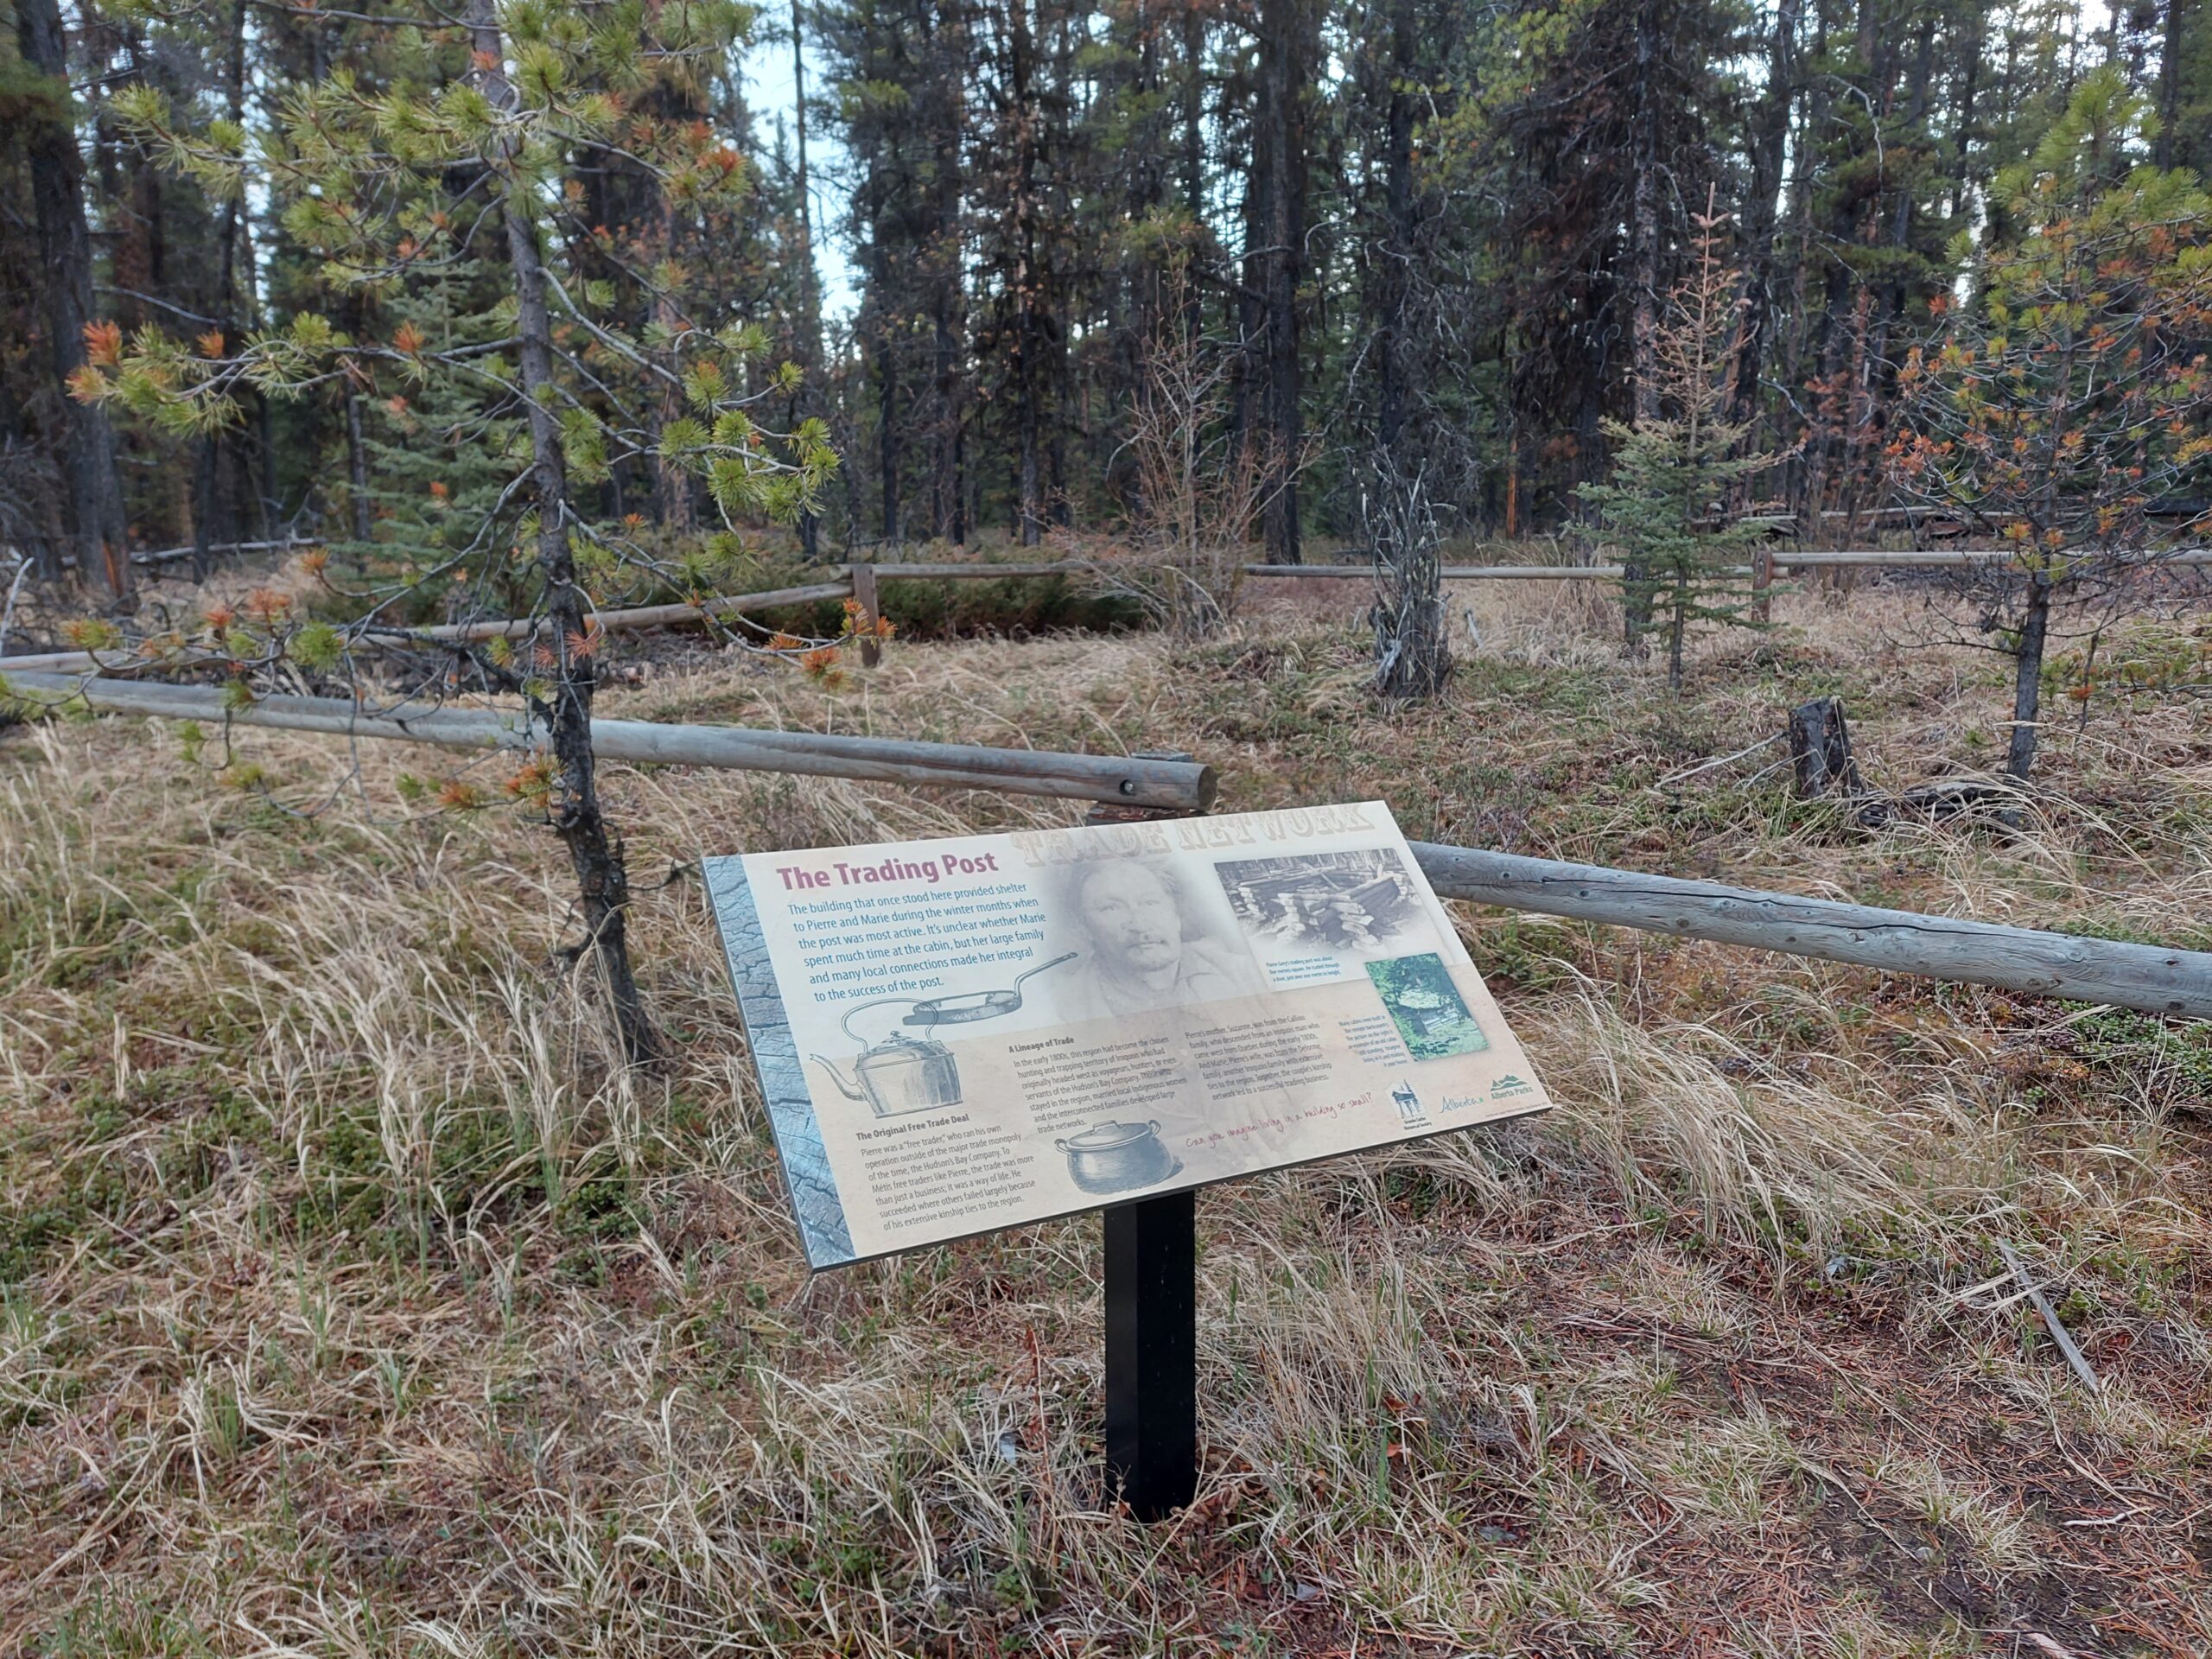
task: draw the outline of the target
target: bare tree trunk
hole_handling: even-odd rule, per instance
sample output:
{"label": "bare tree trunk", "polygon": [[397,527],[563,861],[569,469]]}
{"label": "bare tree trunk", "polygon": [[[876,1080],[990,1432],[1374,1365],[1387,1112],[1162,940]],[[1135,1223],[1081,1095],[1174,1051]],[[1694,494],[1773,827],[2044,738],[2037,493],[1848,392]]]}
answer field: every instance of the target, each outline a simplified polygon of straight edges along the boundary
{"label": "bare tree trunk", "polygon": [[1953,214],[1964,213],[1975,183],[1971,149],[1976,136],[1974,126],[1975,103],[1985,50],[1986,24],[1980,12],[1970,10],[1965,21],[1964,60],[1956,73],[1957,97],[1955,122]]}
{"label": "bare tree trunk", "polygon": [[[197,461],[192,563],[195,579],[205,580],[208,573],[211,550],[220,518],[225,540],[232,543],[244,539],[238,532],[234,498],[228,505],[220,500],[226,428],[210,428],[200,440]],[[213,311],[228,347],[239,337],[235,298],[239,199],[235,190],[224,197],[219,227],[217,289]],[[233,10],[231,38],[226,49],[226,115],[233,124],[243,122],[246,19],[244,0]]]}
{"label": "bare tree trunk", "polygon": [[1015,127],[1011,229],[1015,249],[1016,317],[1014,326],[1016,416],[1018,423],[1018,537],[1021,546],[1035,546],[1041,541],[1046,513],[1043,442],[1044,401],[1039,387],[1043,342],[1040,287],[1046,276],[1039,262],[1038,181],[1039,108],[1034,88],[1036,50],[1027,4],[1008,8],[1009,95]]}
{"label": "bare tree trunk", "polygon": [[1422,481],[1395,468],[1386,451],[1382,456],[1369,531],[1375,555],[1377,592],[1370,619],[1375,632],[1375,690],[1387,700],[1403,701],[1437,696],[1448,688],[1452,672],[1446,607],[1440,587],[1440,539]]}
{"label": "bare tree trunk", "polygon": [[[688,323],[671,293],[663,287],[653,293],[651,312],[663,338],[671,342],[660,354],[666,374],[658,379],[658,394],[651,429],[656,453],[660,435],[686,415],[686,402],[681,382],[679,347],[673,344]],[[699,532],[698,506],[692,474],[671,460],[658,462],[656,512],[660,529],[685,540]],[[652,192],[650,236],[660,259],[674,258],[676,226],[672,206],[657,181],[647,179],[643,187]],[[686,118],[696,110],[679,105],[677,118]]]}
{"label": "bare tree trunk", "polygon": [[878,460],[880,493],[881,539],[887,544],[901,540],[902,532],[899,471],[900,461],[900,415],[898,404],[899,385],[893,345],[887,327],[879,320],[875,352],[878,392]]}
{"label": "bare tree trunk", "polygon": [[[92,318],[92,248],[84,201],[83,165],[75,135],[66,41],[57,0],[16,0],[17,42],[22,60],[40,79],[22,126],[46,289],[49,355],[61,416],[65,529],[74,543],[80,578],[100,579],[118,603],[130,596],[130,572],[113,434],[104,410],[73,398],[67,384],[86,360],[86,326]],[[59,550],[49,550],[48,575],[60,575]]]}
{"label": "bare tree trunk", "polygon": [[1262,95],[1256,87],[1247,86],[1239,74],[1237,90],[1247,111],[1246,130],[1253,160],[1243,170],[1243,187],[1240,210],[1243,246],[1238,266],[1239,278],[1230,302],[1238,350],[1237,366],[1232,387],[1231,428],[1237,454],[1257,458],[1264,422],[1263,399],[1256,397],[1266,315],[1261,291],[1265,281],[1264,259],[1269,220],[1269,182],[1262,152]]}
{"label": "bare tree trunk", "polygon": [[956,284],[948,281],[940,284],[936,314],[933,319],[936,357],[935,385],[938,407],[933,441],[936,459],[932,487],[932,516],[934,533],[955,546],[964,543],[963,502],[964,416],[960,393],[958,337],[953,318],[947,313],[959,302]]}
{"label": "bare tree trunk", "polygon": [[1044,521],[1042,468],[1038,429],[1039,414],[1033,391],[1033,383],[1025,359],[1020,392],[1020,430],[1019,450],[1019,542],[1023,547],[1033,547],[1040,543]]}
{"label": "bare tree trunk", "polygon": [[1395,457],[1409,390],[1406,380],[1409,365],[1404,335],[1416,225],[1413,184],[1414,79],[1416,65],[1414,0],[1391,0],[1391,41],[1384,188],[1387,231],[1377,346],[1379,369],[1376,437],[1382,449]]}
{"label": "bare tree trunk", "polygon": [[[965,542],[964,430],[968,414],[963,349],[969,328],[962,264],[963,195],[965,183],[962,141],[967,115],[963,79],[957,75],[938,75],[944,107],[933,107],[932,235],[927,255],[934,342],[931,511],[933,533],[956,546]],[[954,8],[944,19],[945,37],[933,50],[955,62],[965,62],[969,49],[965,16]]]}
{"label": "bare tree trunk", "polygon": [[1302,562],[1296,479],[1302,442],[1297,288],[1303,262],[1306,203],[1305,120],[1305,26],[1301,0],[1262,0],[1261,10],[1261,90],[1255,150],[1268,182],[1265,256],[1262,260],[1268,490],[1262,513],[1268,557],[1273,563],[1294,564]]}
{"label": "bare tree trunk", "polygon": [[[801,260],[801,315],[798,320],[800,366],[810,374],[818,372],[822,357],[819,279],[813,254],[804,30],[801,0],[791,0],[791,16],[796,143],[796,182]],[[811,512],[801,513],[796,525],[803,557],[810,563],[818,556],[819,517]],[[794,423],[800,411],[796,395],[791,408]]]}
{"label": "bare tree trunk", "polygon": [[2182,60],[2184,41],[2184,0],[2166,0],[2158,98],[2160,127],[2153,155],[2154,163],[2163,170],[2178,165],[2178,122]]}
{"label": "bare tree trunk", "polygon": [[[350,517],[353,537],[357,543],[367,543],[373,530],[372,505],[370,493],[368,457],[362,421],[361,402],[358,390],[349,384],[346,389],[344,406],[347,443]],[[365,550],[359,556],[365,561]]]}
{"label": "bare tree trunk", "polygon": [[2037,750],[2043,669],[2053,589],[2051,579],[2045,571],[2032,572],[2017,646],[2014,711],[2005,768],[2008,775],[2023,785],[2028,780]]}
{"label": "bare tree trunk", "polygon": [[1181,74],[1180,99],[1182,189],[1185,213],[1195,228],[1205,225],[1205,204],[1204,190],[1204,112],[1205,19],[1198,0],[1185,0],[1181,18]]}
{"label": "bare tree trunk", "polygon": [[[555,385],[546,278],[537,244],[536,214],[528,184],[512,168],[512,141],[504,141],[501,205],[516,294],[518,359],[531,442],[531,480],[537,519],[537,558],[546,587],[545,614],[554,664],[543,707],[561,783],[554,796],[554,827],[571,855],[589,947],[604,975],[623,1057],[632,1064],[652,1060],[660,1044],[635,981],[626,943],[627,879],[621,848],[607,833],[597,794],[591,728],[596,662],[585,624],[589,607],[577,582],[569,530],[569,508],[560,423],[550,394]],[[503,68],[504,47],[491,0],[471,0],[468,16],[482,88],[495,108],[512,118],[518,101]]]}
{"label": "bare tree trunk", "polygon": [[[1630,341],[1633,420],[1638,427],[1658,420],[1662,414],[1658,365],[1660,216],[1658,194],[1658,89],[1655,84],[1659,43],[1656,0],[1640,0],[1636,18],[1637,69],[1632,145],[1633,175],[1630,234]],[[1624,643],[1628,651],[1640,653],[1653,624],[1654,594],[1646,563],[1630,556],[1624,560],[1622,588]]]}
{"label": "bare tree trunk", "polygon": [[1658,164],[1658,89],[1655,84],[1659,43],[1656,0],[1640,0],[1636,19],[1637,72],[1632,156],[1634,173],[1630,226],[1631,294],[1630,343],[1634,421],[1640,425],[1659,419],[1661,413],[1658,368],[1660,218]]}
{"label": "bare tree trunk", "polygon": [[[1732,373],[1733,395],[1727,419],[1749,428],[1758,412],[1760,378],[1765,365],[1776,298],[1777,227],[1780,216],[1783,166],[1790,109],[1796,96],[1795,51],[1800,0],[1778,0],[1765,84],[1753,118],[1750,148],[1751,177],[1743,219],[1742,245],[1745,251],[1744,310]],[[1756,443],[1748,429],[1745,442]]]}

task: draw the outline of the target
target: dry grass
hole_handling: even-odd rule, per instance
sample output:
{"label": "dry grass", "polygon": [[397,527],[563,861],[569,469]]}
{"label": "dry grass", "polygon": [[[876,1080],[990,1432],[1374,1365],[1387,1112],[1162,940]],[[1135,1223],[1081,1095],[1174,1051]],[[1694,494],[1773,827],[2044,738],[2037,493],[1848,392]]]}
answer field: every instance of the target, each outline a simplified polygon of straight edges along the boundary
{"label": "dry grass", "polygon": [[[1071,820],[1061,805],[721,774],[618,771],[610,784],[639,883],[645,975],[677,1058],[650,1078],[610,1071],[588,999],[556,964],[569,931],[563,864],[545,832],[507,814],[414,816],[396,776],[459,763],[388,747],[361,754],[359,787],[310,818],[350,763],[334,741],[253,734],[272,798],[185,764],[159,729],[111,721],[16,732],[0,762],[0,1650],[73,1654],[1925,1654],[2202,1653],[2212,1642],[2206,1198],[2212,1063],[2199,1033],[1816,964],[1469,911],[1463,924],[1561,1106],[1548,1119],[1213,1191],[1201,1200],[1205,1486],[1194,1510],[1157,1529],[1108,1513],[1097,1489],[1096,1224],[1044,1226],[808,1281],[783,1210],[759,1103],[689,860],[712,852]],[[1093,749],[1187,747],[1224,767],[1228,807],[1382,793],[1412,833],[2015,919],[2203,940],[2212,906],[2212,724],[2186,709],[2114,715],[2050,743],[2050,796],[2024,835],[1926,824],[1870,835],[1788,798],[1770,752],[1656,786],[1773,728],[1793,698],[1842,690],[1877,781],[1898,785],[1986,755],[2002,699],[1984,662],[1900,650],[1910,606],[1880,590],[1785,601],[1783,637],[1708,646],[1680,705],[1618,658],[1586,594],[1487,589],[1471,596],[1481,639],[1447,706],[1387,716],[1368,702],[1349,604],[1301,592],[1204,650],[1137,638],[906,648],[842,695],[721,655],[669,656],[620,710]],[[1999,1236],[2035,1261],[2106,1385],[2088,1396],[1998,1275]]]}

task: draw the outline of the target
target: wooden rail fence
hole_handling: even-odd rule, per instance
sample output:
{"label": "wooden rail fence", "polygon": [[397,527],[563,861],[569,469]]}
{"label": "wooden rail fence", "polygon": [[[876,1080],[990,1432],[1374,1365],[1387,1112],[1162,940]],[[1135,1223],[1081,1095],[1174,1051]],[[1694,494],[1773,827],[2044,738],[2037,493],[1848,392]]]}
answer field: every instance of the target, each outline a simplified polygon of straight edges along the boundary
{"label": "wooden rail fence", "polygon": [[[594,718],[594,753],[615,760],[836,777],[944,787],[969,787],[1180,810],[1203,810],[1215,798],[1213,769],[1196,763],[704,725],[685,725]],[[220,688],[11,671],[4,683],[18,696],[84,701],[97,710],[416,742],[463,749],[531,751],[543,747],[546,735],[518,709],[360,706],[343,699],[272,696],[227,714]]]}
{"label": "wooden rail fence", "polygon": [[[843,574],[823,582],[765,591],[595,613],[593,620],[609,632],[691,626],[721,616],[861,595],[864,605],[874,597],[877,583],[887,582],[1026,580],[1095,575],[1101,566],[1080,559],[1033,563],[853,563],[835,568]],[[1858,550],[1771,553],[1764,563],[1731,567],[1730,574],[1763,582],[1776,571],[1830,568],[1952,569],[2005,563],[2010,550]],[[528,639],[543,625],[538,619],[518,618],[420,626],[372,626],[355,636],[355,649],[367,650]],[[1582,565],[1454,565],[1443,567],[1440,575],[1447,582],[1487,581],[1529,582],[1619,580],[1624,573],[1620,564]],[[123,657],[100,660],[81,650],[0,657],[0,671],[73,671],[96,668],[130,673],[155,665]],[[1254,563],[1241,567],[1247,576],[1307,581],[1371,581],[1374,569],[1367,563],[1281,565]],[[2148,567],[2212,568],[2212,549],[2189,549],[2145,557]]]}
{"label": "wooden rail fence", "polygon": [[[1450,846],[1414,842],[1414,856],[1443,897],[1905,973],[2199,1020],[2212,1019],[2212,953],[2064,934]],[[594,721],[594,750],[607,759],[829,776],[927,785],[981,788],[1189,812],[1205,809],[1216,793],[1212,769],[1192,761],[1143,757],[1114,757],[603,719]],[[517,711],[437,709],[374,710],[338,700],[270,696],[226,715],[218,689],[18,672],[6,681],[14,695],[60,700],[80,696],[95,709],[406,741],[474,749],[534,749],[544,741]]]}

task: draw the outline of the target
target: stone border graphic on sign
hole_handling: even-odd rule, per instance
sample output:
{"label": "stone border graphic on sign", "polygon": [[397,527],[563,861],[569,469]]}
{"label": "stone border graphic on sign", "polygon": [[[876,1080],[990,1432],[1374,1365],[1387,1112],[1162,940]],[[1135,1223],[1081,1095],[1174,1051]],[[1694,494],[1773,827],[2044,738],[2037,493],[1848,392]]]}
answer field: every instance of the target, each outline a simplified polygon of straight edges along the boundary
{"label": "stone border graphic on sign", "polygon": [[704,861],[706,880],[738,996],[743,1024],[762,1085],[782,1171],[810,1262],[821,1266],[856,1257],[798,1049],[769,959],[755,902],[741,864],[734,859]]}

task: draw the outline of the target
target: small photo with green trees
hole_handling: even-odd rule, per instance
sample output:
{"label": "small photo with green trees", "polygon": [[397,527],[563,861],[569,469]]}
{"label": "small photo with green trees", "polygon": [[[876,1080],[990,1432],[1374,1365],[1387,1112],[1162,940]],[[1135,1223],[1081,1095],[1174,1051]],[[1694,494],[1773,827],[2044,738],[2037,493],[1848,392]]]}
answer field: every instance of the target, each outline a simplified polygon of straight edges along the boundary
{"label": "small photo with green trees", "polygon": [[1433,952],[1366,963],[1366,970],[1413,1058],[1417,1060],[1482,1052],[1491,1045],[1452,982],[1440,957]]}

